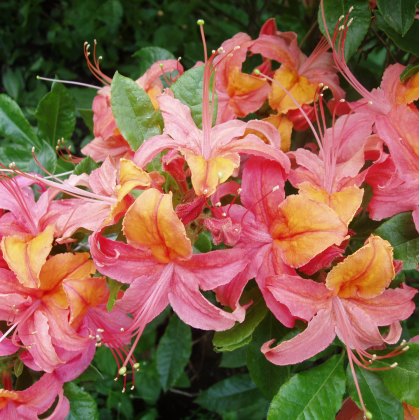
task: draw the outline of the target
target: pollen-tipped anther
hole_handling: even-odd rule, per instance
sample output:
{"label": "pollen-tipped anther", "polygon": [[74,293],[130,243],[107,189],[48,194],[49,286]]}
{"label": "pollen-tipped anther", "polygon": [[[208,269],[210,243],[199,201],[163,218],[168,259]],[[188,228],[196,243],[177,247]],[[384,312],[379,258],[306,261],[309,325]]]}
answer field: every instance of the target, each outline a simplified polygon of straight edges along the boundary
{"label": "pollen-tipped anther", "polygon": [[354,19],[355,18],[350,18],[350,19],[347,24],[347,28],[351,25]]}
{"label": "pollen-tipped anther", "polygon": [[139,371],[140,367],[140,363],[137,362],[133,364],[133,368],[137,371]]}
{"label": "pollen-tipped anther", "polygon": [[346,17],[343,15],[341,15],[338,20],[340,22]]}
{"label": "pollen-tipped anther", "polygon": [[118,374],[124,376],[126,374],[127,370],[128,369],[124,366],[123,366],[119,369],[118,373],[120,373]]}
{"label": "pollen-tipped anther", "polygon": [[254,69],[253,72],[253,74],[258,76],[261,75],[261,71],[258,69]]}
{"label": "pollen-tipped anther", "polygon": [[203,194],[206,195],[208,193],[208,189],[206,188],[202,190]]}
{"label": "pollen-tipped anther", "polygon": [[219,47],[217,50],[218,54],[222,54],[226,52],[225,51],[223,47]]}
{"label": "pollen-tipped anther", "polygon": [[227,216],[226,212],[223,212],[222,215],[222,217],[226,217]]}
{"label": "pollen-tipped anther", "polygon": [[338,29],[339,31],[343,31],[344,29],[344,25],[340,25]]}
{"label": "pollen-tipped anther", "polygon": [[135,386],[133,384],[130,388],[131,391],[134,390]]}
{"label": "pollen-tipped anther", "polygon": [[199,19],[198,21],[197,19],[197,25],[202,26],[206,23],[205,22],[203,19]]}
{"label": "pollen-tipped anther", "polygon": [[394,368],[398,366],[398,364],[399,363],[395,362],[389,366],[391,367],[389,368]]}
{"label": "pollen-tipped anther", "polygon": [[238,188],[237,193],[240,194],[241,194],[242,190],[242,188]]}
{"label": "pollen-tipped anther", "polygon": [[403,347],[401,351],[405,352],[409,350],[410,347],[409,346],[405,346],[404,349]]}
{"label": "pollen-tipped anther", "polygon": [[272,192],[278,191],[280,188],[280,187],[281,186],[277,185],[272,188]]}
{"label": "pollen-tipped anther", "polygon": [[349,13],[350,13],[354,10],[354,6],[351,6],[349,9]]}
{"label": "pollen-tipped anther", "polygon": [[127,388],[123,387],[121,392],[124,393],[125,393],[126,389]]}
{"label": "pollen-tipped anther", "polygon": [[124,332],[125,330],[122,326],[120,329],[120,332]]}
{"label": "pollen-tipped anther", "polygon": [[373,417],[372,413],[368,411],[366,411],[364,417],[367,419],[371,420]]}
{"label": "pollen-tipped anther", "polygon": [[221,202],[217,202],[215,205],[215,207],[221,207],[222,203],[221,205]]}
{"label": "pollen-tipped anther", "polygon": [[344,103],[347,101],[343,98],[339,100],[340,103]]}

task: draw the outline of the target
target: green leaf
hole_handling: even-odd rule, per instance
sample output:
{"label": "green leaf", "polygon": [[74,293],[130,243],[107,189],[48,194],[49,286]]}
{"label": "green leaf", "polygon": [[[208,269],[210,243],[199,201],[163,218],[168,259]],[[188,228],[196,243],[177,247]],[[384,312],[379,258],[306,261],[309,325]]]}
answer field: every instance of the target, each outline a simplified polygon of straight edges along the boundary
{"label": "green leaf", "polygon": [[198,236],[197,240],[195,241],[194,246],[197,249],[201,252],[204,253],[208,252],[212,250],[212,243],[210,234],[207,232],[201,232]]}
{"label": "green leaf", "polygon": [[22,374],[24,366],[22,361],[20,359],[16,359],[13,366],[13,370],[14,374],[16,377],[17,378]]}
{"label": "green leaf", "polygon": [[95,401],[90,394],[84,391],[72,382],[64,384],[64,392],[70,403],[70,411],[67,417],[67,420],[75,420],[86,419],[95,420],[99,418],[98,408]]}
{"label": "green leaf", "polygon": [[21,69],[15,69],[7,68],[3,73],[2,78],[3,86],[9,96],[16,100],[18,100],[20,94],[24,89],[25,82],[24,81]]}
{"label": "green leaf", "polygon": [[159,343],[157,350],[157,368],[161,385],[165,391],[176,384],[189,360],[192,349],[192,339],[190,327],[182,322],[178,317],[172,316],[166,329]]}
{"label": "green leaf", "polygon": [[36,135],[33,129],[23,114],[20,108],[14,100],[4,94],[0,94],[0,137],[3,137],[9,141],[18,142],[32,146],[40,146],[41,142]]}
{"label": "green leaf", "polygon": [[162,133],[162,121],[160,113],[155,110],[147,93],[132,80],[123,76],[116,72],[112,81],[111,88],[111,104],[112,110],[118,129],[134,151],[146,140],[151,137]]}
{"label": "green leaf", "polygon": [[[6,166],[14,161],[16,167],[25,172],[36,172],[41,174],[45,174],[40,167],[36,164],[32,155],[32,145],[22,140],[14,142],[9,141],[1,142],[0,147],[0,161]],[[50,172],[55,172],[55,169],[57,161],[55,152],[49,144],[42,140],[40,148],[37,147],[35,151],[38,161]]]}
{"label": "green leaf", "polygon": [[219,332],[215,332],[213,339],[213,344],[216,348],[216,351],[232,351],[240,348],[250,343],[254,330],[264,318],[267,313],[267,308],[263,299],[257,287],[243,294],[243,299],[244,303],[249,303],[252,299],[253,303],[247,311],[245,320],[241,323],[237,323],[235,326],[228,330]]}
{"label": "green leaf", "polygon": [[409,350],[395,358],[377,361],[374,366],[382,367],[387,367],[395,362],[399,363],[396,367],[391,369],[377,372],[377,374],[382,380],[389,391],[397,398],[401,401],[405,402],[410,405],[417,407],[419,406],[419,345],[416,343],[408,343],[409,347]]}
{"label": "green leaf", "polygon": [[408,65],[401,74],[400,77],[401,82],[403,83],[419,72],[419,66],[417,63],[416,65],[410,64],[412,65]]}
{"label": "green leaf", "polygon": [[130,395],[124,393],[113,391],[109,391],[108,397],[106,403],[107,408],[115,411],[117,418],[121,418],[121,414],[127,419],[133,419],[133,407],[130,399]]}
{"label": "green leaf", "polygon": [[381,31],[385,32],[388,37],[401,49],[417,56],[419,55],[419,42],[418,38],[419,28],[419,23],[416,19],[413,24],[405,35],[406,36],[401,36],[394,28],[387,23],[380,13],[376,13],[376,22],[377,26]]}
{"label": "green leaf", "polygon": [[402,36],[404,36],[410,28],[414,21],[416,12],[416,8],[418,4],[418,0],[377,0],[377,6],[386,23],[395,30]]}
{"label": "green leaf", "polygon": [[343,355],[336,355],[323,364],[312,369],[295,375],[281,387],[279,391],[272,401],[268,413],[268,420],[275,420],[284,418],[289,420],[330,419],[335,419],[335,415],[342,405],[342,401],[345,390],[345,375],[343,367]]}
{"label": "green leaf", "polygon": [[390,242],[394,249],[394,258],[401,260],[404,262],[403,270],[417,269],[419,260],[418,255],[419,243],[418,236],[411,213],[400,213],[385,222],[375,230],[375,234],[376,234]]}
{"label": "green leaf", "polygon": [[236,350],[222,353],[222,358],[220,363],[219,366],[225,368],[236,368],[244,366],[246,366],[247,347],[245,346]]}
{"label": "green leaf", "polygon": [[89,157],[85,157],[80,163],[75,166],[73,173],[76,175],[80,175],[83,173],[89,174],[94,170],[98,168],[99,166],[94,160]]}
{"label": "green leaf", "polygon": [[[401,403],[392,396],[383,383],[380,378],[373,373],[355,366],[356,373],[361,393],[367,410],[372,414],[372,418],[376,420],[403,420],[403,408]],[[350,396],[355,403],[361,408],[357,392],[349,364],[347,371],[347,380]]]}
{"label": "green leaf", "polygon": [[289,367],[275,365],[269,362],[261,352],[261,345],[271,339],[281,336],[284,330],[274,316],[268,314],[254,332],[252,342],[246,347],[247,355],[246,359],[249,372],[251,377],[264,396],[271,400],[278,391],[280,387],[285,381],[289,379],[290,371]]}
{"label": "green leaf", "polygon": [[41,133],[49,142],[54,148],[57,144],[57,140],[63,138],[67,140],[70,139],[75,127],[76,119],[76,111],[74,98],[71,94],[62,84],[54,83],[52,86],[51,91],[44,96],[39,103],[35,113],[38,123],[38,127]]}
{"label": "green leaf", "polygon": [[141,362],[140,372],[136,374],[136,386],[135,390],[136,394],[148,404],[153,405],[158,401],[161,390],[161,388],[155,361],[151,362]]}
{"label": "green leaf", "polygon": [[216,412],[222,415],[229,411],[241,409],[252,405],[257,401],[265,402],[249,375],[245,374],[241,374],[230,377],[219,382],[209,388],[200,394],[200,395],[194,402],[207,410]]}
{"label": "green leaf", "polygon": [[[325,18],[331,38],[340,16],[347,14],[351,6],[354,7],[349,18],[354,18],[348,30],[345,43],[345,58],[347,60],[357,51],[364,39],[369,29],[371,18],[371,14],[366,0],[324,0],[324,8]],[[322,17],[321,6],[318,13],[318,23],[321,31],[325,36],[326,30]]]}
{"label": "green leaf", "polygon": [[175,59],[174,55],[166,49],[159,47],[149,46],[151,47],[144,47],[140,49],[133,54],[133,57],[138,58],[140,62],[139,70],[139,74],[142,75],[150,68],[152,64],[162,60]]}
{"label": "green leaf", "polygon": [[118,293],[120,290],[122,286],[122,284],[112,279],[108,279],[107,284],[108,282],[109,292],[110,290],[108,301],[106,306],[108,311],[109,313],[112,309],[116,301]]}
{"label": "green leaf", "polygon": [[[202,127],[202,109],[203,87],[203,82],[204,66],[198,66],[187,71],[172,84],[171,89],[174,93],[175,97],[178,99],[190,108],[192,117],[196,125],[200,128]],[[215,103],[213,109],[213,124],[217,115],[217,99],[215,95]],[[211,100],[211,91],[209,95],[209,100]]]}

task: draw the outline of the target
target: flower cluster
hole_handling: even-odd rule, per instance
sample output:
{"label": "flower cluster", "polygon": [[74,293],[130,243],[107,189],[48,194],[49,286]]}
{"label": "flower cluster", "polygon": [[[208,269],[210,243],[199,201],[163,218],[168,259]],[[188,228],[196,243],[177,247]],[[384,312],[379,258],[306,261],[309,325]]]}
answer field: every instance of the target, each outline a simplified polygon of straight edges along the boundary
{"label": "flower cluster", "polygon": [[[351,22],[351,11],[337,25],[333,36],[324,37],[308,57],[299,49],[296,33],[279,31],[273,18],[265,22],[256,40],[244,33],[236,34],[208,56],[187,72],[178,60],[160,60],[130,86],[133,95],[140,91],[148,105],[147,115],[136,115],[145,127],[157,115],[159,133],[144,138],[137,149],[127,136],[132,122],[116,117],[118,110],[112,99],[122,75],[111,79],[102,72],[94,50],[93,61],[86,43],[85,55],[91,71],[103,84],[93,102],[94,139],[81,150],[99,165],[95,170],[66,178],[25,172],[15,165],[3,169],[0,187],[0,318],[5,326],[0,341],[0,354],[43,374],[35,384],[23,391],[12,391],[11,374],[4,376],[0,397],[0,417],[34,418],[56,403],[50,418],[64,418],[69,406],[61,385],[76,378],[89,366],[98,346],[108,346],[116,361],[117,379],[122,376],[123,388],[134,387],[134,372],[140,367],[133,354],[146,326],[169,305],[183,322],[200,330],[225,331],[244,321],[253,302],[244,300],[244,290],[256,284],[268,309],[281,324],[300,333],[276,345],[275,337],[260,348],[269,361],[280,366],[299,363],[326,349],[337,336],[345,349],[365,415],[369,417],[353,365],[375,371],[375,360],[397,356],[408,349],[404,342],[385,355],[376,355],[377,350],[401,340],[401,322],[414,313],[416,288],[391,283],[403,264],[394,259],[391,243],[374,233],[365,236],[363,246],[349,247],[359,232],[348,226],[363,216],[378,221],[409,210],[418,223],[418,112],[413,102],[418,99],[418,74],[401,83],[402,64],[392,64],[384,71],[381,86],[369,92],[359,83],[346,64],[344,52],[346,34]],[[199,110],[179,95],[180,83],[192,71],[200,71],[202,87]],[[360,94],[361,99],[349,103],[340,84],[339,74]],[[213,250],[200,253],[195,245],[200,235],[211,237]],[[122,285],[111,309],[109,279]],[[309,131],[305,145],[294,144],[294,132]],[[249,74],[243,69],[252,55],[261,63]],[[198,22],[205,46],[204,21]],[[303,330],[295,328],[296,321],[307,323]],[[216,298],[209,301],[207,290]]]}

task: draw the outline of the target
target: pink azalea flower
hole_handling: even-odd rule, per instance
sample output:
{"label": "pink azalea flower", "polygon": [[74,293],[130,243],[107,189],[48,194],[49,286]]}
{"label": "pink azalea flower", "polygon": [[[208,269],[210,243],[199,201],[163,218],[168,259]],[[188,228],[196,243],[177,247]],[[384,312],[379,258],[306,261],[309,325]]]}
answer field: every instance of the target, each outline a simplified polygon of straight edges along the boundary
{"label": "pink azalea flower", "polygon": [[40,415],[44,414],[55,402],[58,396],[58,401],[52,413],[47,417],[42,417],[51,420],[61,420],[66,418],[70,408],[68,400],[64,396],[61,382],[56,378],[54,374],[44,374],[40,379],[27,389],[20,391],[16,391],[9,389],[0,389],[0,417],[4,419],[16,419],[29,420],[38,419]]}
{"label": "pink azalea flower", "polygon": [[244,287],[251,278],[255,277],[269,309],[285,326],[293,327],[294,318],[286,307],[280,304],[274,299],[270,290],[266,286],[266,279],[269,275],[286,273],[291,275],[295,273],[294,269],[303,266],[316,256],[332,245],[341,244],[347,233],[347,227],[333,210],[326,205],[299,195],[284,196],[285,171],[278,163],[257,158],[250,158],[245,165],[242,178],[242,186],[240,195],[243,206],[233,205],[215,211],[221,219],[230,218],[234,229],[240,226],[240,237],[234,248],[243,249],[249,262],[247,269],[240,274],[230,283],[218,288],[217,295],[221,302],[234,308],[238,308],[238,303]]}
{"label": "pink azalea flower", "polygon": [[[147,189],[133,204],[126,213],[123,223],[123,231],[128,243],[127,244],[105,238],[98,233],[91,236],[90,241],[92,256],[100,272],[119,281],[131,284],[117,307],[133,314],[133,324],[128,331],[138,335],[127,358],[130,357],[146,325],[163,311],[168,303],[184,322],[196,328],[208,330],[223,330],[231,328],[235,322],[243,320],[244,312],[240,310],[230,313],[215,306],[202,296],[200,290],[210,290],[227,283],[244,268],[245,263],[242,250],[225,250],[215,251],[204,254],[192,254],[192,247],[182,223],[173,211],[171,194],[161,194],[157,189]],[[125,372],[126,361],[119,372]]]}
{"label": "pink azalea flower", "polygon": [[[273,364],[284,365],[299,363],[313,356],[328,347],[336,336],[345,344],[350,364],[364,411],[366,412],[354,372],[353,362],[366,369],[376,370],[370,366],[372,360],[384,358],[367,352],[368,348],[382,346],[386,343],[395,344],[401,336],[400,321],[408,318],[416,308],[412,299],[417,293],[416,289],[406,286],[396,289],[386,289],[395,275],[392,253],[392,248],[388,242],[376,236],[371,236],[363,247],[337,265],[328,273],[325,284],[320,283],[285,274],[267,279],[267,287],[276,299],[290,310],[292,315],[308,322],[307,328],[291,340],[284,341],[272,348],[270,347],[274,340],[264,344],[261,350]],[[384,337],[380,332],[378,327],[390,326],[388,333]],[[385,357],[393,356],[395,352]]]}

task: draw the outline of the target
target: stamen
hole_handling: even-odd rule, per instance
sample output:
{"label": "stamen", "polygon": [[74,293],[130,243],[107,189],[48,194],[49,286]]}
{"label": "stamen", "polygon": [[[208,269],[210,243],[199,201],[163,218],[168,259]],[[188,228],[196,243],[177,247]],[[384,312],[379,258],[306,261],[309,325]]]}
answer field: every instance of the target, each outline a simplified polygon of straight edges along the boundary
{"label": "stamen", "polygon": [[55,79],[43,77],[42,77],[38,75],[36,77],[37,80],[41,80],[56,83],[54,82],[65,84],[80,86],[94,89],[99,90],[103,88],[101,87],[85,83],[72,81],[59,79]]}

